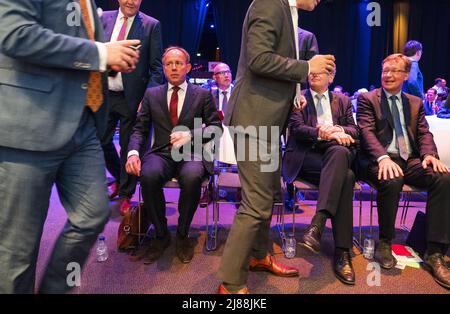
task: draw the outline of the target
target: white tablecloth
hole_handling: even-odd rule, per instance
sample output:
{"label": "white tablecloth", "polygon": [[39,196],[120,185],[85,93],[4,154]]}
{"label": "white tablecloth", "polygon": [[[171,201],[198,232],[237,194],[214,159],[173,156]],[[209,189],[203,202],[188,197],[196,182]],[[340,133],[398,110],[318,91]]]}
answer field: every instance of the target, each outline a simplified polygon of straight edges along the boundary
{"label": "white tablecloth", "polygon": [[430,130],[433,134],[435,142],[437,146],[439,155],[441,160],[450,168],[450,119],[441,119],[436,116],[426,116],[426,118],[430,128]]}

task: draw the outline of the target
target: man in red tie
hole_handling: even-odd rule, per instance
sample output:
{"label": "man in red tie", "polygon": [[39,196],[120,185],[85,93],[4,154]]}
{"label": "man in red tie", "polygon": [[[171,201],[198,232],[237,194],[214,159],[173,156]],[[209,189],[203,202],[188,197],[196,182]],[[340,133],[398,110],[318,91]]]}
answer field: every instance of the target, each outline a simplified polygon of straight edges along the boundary
{"label": "man in red tie", "polygon": [[[142,0],[118,0],[119,6],[118,10],[104,12],[101,17],[107,40],[113,42],[128,39],[138,39],[142,42],[139,50],[141,58],[134,72],[125,74],[113,73],[109,78],[109,96],[111,104],[108,121],[107,130],[102,140],[102,144],[107,169],[116,180],[110,187],[109,196],[111,200],[119,195],[120,213],[125,214],[131,206],[130,200],[134,193],[137,181],[135,177],[128,175],[125,170],[125,165],[127,157],[127,148],[132,129],[136,119],[137,110],[147,88],[159,85],[163,82],[161,58],[162,52],[161,30],[160,21],[139,11]],[[119,140],[120,146],[120,159],[113,143],[113,137],[119,120],[120,126]]]}
{"label": "man in red tie", "polygon": [[[178,208],[179,212],[178,226],[176,237],[176,253],[181,262],[189,263],[193,257],[194,251],[188,235],[191,222],[199,202],[201,191],[201,184],[205,177],[213,173],[213,160],[205,157],[202,144],[211,140],[214,134],[221,135],[221,125],[212,96],[209,91],[197,86],[187,83],[186,76],[191,69],[189,53],[181,47],[169,47],[163,55],[163,68],[168,84],[151,88],[146,91],[128,146],[128,159],[126,165],[127,173],[140,177],[143,198],[147,215],[154,226],[156,235],[148,247],[141,250],[137,253],[137,259],[143,258],[145,264],[153,263],[161,256],[170,243],[170,233],[167,227],[167,220],[165,214],[165,200],[162,187],[172,178],[176,178],[181,188]],[[139,152],[146,148],[149,136],[152,129],[152,147],[141,156]],[[183,158],[176,158],[181,147],[183,151]]]}

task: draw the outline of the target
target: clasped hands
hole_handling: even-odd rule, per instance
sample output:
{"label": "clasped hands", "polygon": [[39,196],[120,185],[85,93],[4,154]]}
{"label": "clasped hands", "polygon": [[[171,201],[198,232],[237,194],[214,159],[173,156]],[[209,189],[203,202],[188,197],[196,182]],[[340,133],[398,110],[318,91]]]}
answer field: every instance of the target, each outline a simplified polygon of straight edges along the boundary
{"label": "clasped hands", "polygon": [[348,134],[347,134],[339,127],[331,125],[317,125],[318,133],[318,137],[323,140],[336,140],[336,142],[340,145],[345,146],[349,146],[354,143],[355,143],[355,140]]}

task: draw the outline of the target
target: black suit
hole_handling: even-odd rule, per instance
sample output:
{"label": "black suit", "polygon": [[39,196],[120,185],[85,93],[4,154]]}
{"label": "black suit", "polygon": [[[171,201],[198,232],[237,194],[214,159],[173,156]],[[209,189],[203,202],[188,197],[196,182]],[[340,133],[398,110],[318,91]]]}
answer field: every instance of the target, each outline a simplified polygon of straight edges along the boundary
{"label": "black suit", "polygon": [[[351,168],[355,153],[355,147],[348,148],[344,146],[330,142],[318,141],[317,116],[316,108],[310,90],[303,91],[307,101],[307,106],[303,111],[292,113],[289,123],[289,136],[286,151],[283,158],[283,176],[286,182],[291,183],[297,178],[303,179],[319,186],[319,194],[317,206],[317,210],[326,210],[331,216],[336,247],[351,248],[352,244],[352,200],[355,177]],[[351,102],[348,97],[330,92],[329,96],[333,120],[333,124],[341,126],[347,134],[351,135],[354,139],[358,139],[358,130],[353,119]]]}
{"label": "black suit", "polygon": [[299,48],[299,59],[302,60],[309,60],[316,55],[319,54],[319,50],[317,40],[314,34],[313,33],[299,27],[298,26]]}
{"label": "black suit", "polygon": [[[142,107],[139,113],[129,142],[128,151],[134,150],[141,151],[145,150],[151,130],[153,130],[154,142],[151,149],[146,150],[142,157],[141,184],[145,206],[148,212],[148,216],[154,225],[157,237],[164,237],[167,231],[167,220],[165,216],[165,200],[163,192],[163,185],[172,178],[177,178],[181,188],[180,198],[178,207],[180,215],[178,225],[178,235],[187,236],[191,222],[200,198],[202,181],[207,173],[213,174],[213,161],[204,160],[200,146],[200,155],[193,153],[189,155],[189,160],[175,161],[172,157],[170,149],[165,149],[154,152],[151,150],[169,143],[173,127],[170,117],[167,99],[168,84],[148,89],[142,102]],[[184,103],[176,125],[187,127],[193,135],[192,146],[197,140],[200,145],[208,140],[198,141],[197,136],[208,138],[211,133],[221,129],[221,124],[210,92],[192,84],[188,84]],[[201,118],[205,127],[195,128],[194,118]],[[194,146],[192,151],[196,152]]]}
{"label": "black suit", "polygon": [[[159,21],[141,12],[137,13],[126,39],[138,39],[141,41],[140,58],[135,70],[130,73],[122,73],[123,92],[118,92],[110,91],[111,107],[109,115],[107,131],[102,141],[106,164],[108,170],[120,184],[119,193],[120,197],[130,197],[134,194],[136,183],[136,179],[126,173],[125,168],[127,149],[129,138],[136,118],[137,108],[143,97],[147,87],[156,86],[163,83],[161,58],[162,52],[161,29]],[[118,14],[118,10],[114,11],[107,11],[102,14],[102,21],[106,38],[110,41],[113,32]],[[120,133],[119,142],[121,149],[120,159],[118,156],[113,143],[113,137],[118,121],[120,121]]]}
{"label": "black suit", "polygon": [[[402,105],[409,142],[412,151],[407,161],[386,152],[393,139],[394,123],[387,97],[382,89],[377,89],[368,93],[361,94],[358,98],[357,120],[361,136],[361,158],[359,158],[360,170],[358,175],[374,184],[377,189],[377,201],[380,231],[380,238],[391,240],[395,237],[395,222],[401,190],[404,183],[423,188],[428,190],[427,209],[427,241],[448,244],[450,244],[450,175],[433,172],[432,167],[422,168],[421,163],[425,156],[432,155],[439,158],[436,146],[426,120],[422,99],[406,93],[401,93]],[[390,155],[392,160],[398,164],[403,170],[404,176],[386,181],[378,179],[378,166],[377,159],[384,155]]]}

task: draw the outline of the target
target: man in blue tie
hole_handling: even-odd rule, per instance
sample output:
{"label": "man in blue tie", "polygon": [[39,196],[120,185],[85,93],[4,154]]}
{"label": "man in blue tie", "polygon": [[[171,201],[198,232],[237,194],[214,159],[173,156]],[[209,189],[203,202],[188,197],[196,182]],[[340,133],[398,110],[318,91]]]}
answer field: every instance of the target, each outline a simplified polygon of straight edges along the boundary
{"label": "man in blue tie", "polygon": [[377,200],[379,223],[379,242],[375,254],[375,258],[382,268],[389,269],[397,265],[391,251],[391,242],[395,237],[395,221],[401,191],[404,183],[428,190],[427,209],[427,250],[424,257],[424,265],[431,273],[436,281],[446,288],[450,288],[450,272],[444,259],[450,243],[450,187],[450,177],[447,166],[440,161],[437,149],[427,123],[421,98],[401,92],[403,82],[407,80],[411,65],[410,59],[401,54],[394,54],[387,57],[382,64],[381,88],[360,95],[358,99],[357,121],[360,128],[361,142],[360,176],[375,185],[377,189]]}

